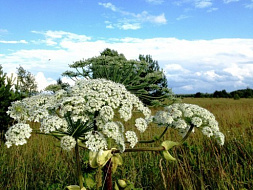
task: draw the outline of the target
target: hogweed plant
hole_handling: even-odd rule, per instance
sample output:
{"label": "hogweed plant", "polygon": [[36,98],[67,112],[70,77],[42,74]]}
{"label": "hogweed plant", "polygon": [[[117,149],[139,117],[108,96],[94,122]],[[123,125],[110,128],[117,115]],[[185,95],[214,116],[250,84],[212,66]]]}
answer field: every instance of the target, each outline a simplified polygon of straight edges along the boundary
{"label": "hogweed plant", "polygon": [[[163,111],[158,111],[152,117],[150,109],[143,104],[135,95],[127,91],[124,85],[103,79],[94,79],[90,80],[78,80],[75,85],[66,90],[61,90],[54,94],[42,94],[23,99],[22,101],[13,102],[7,113],[18,122],[6,131],[6,144],[8,148],[14,145],[22,145],[26,143],[32,132],[51,135],[59,139],[62,149],[69,151],[74,150],[76,158],[77,171],[79,186],[68,186],[69,189],[85,189],[81,167],[79,148],[81,147],[89,151],[89,163],[92,168],[105,167],[108,171],[106,179],[106,189],[112,189],[111,172],[115,172],[117,166],[122,164],[121,153],[139,151],[161,151],[165,159],[170,160],[176,160],[169,154],[168,150],[175,146],[179,145],[188,138],[189,135],[195,128],[201,130],[204,135],[217,139],[218,143],[223,145],[224,141],[224,136],[219,130],[218,123],[212,113],[196,105],[176,103],[165,107]],[[177,130],[182,136],[181,142],[166,141],[162,142],[160,147],[137,147],[137,143],[152,143],[161,139],[169,128]],[[151,122],[155,123],[164,129],[160,136],[150,140],[140,138],[137,134],[144,133]],[[123,126],[131,119],[134,112],[142,112],[142,117],[135,119],[135,126],[128,130]],[[41,127],[39,131],[34,130],[26,123],[39,122]],[[119,180],[115,185],[115,189],[124,188],[128,185],[122,180]]]}

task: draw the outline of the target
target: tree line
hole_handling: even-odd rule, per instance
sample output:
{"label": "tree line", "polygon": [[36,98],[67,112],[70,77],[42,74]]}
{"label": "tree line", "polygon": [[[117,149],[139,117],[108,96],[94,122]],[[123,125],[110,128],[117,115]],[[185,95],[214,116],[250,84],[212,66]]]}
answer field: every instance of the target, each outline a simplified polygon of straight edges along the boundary
{"label": "tree line", "polygon": [[196,94],[192,94],[178,95],[178,96],[182,97],[186,97],[203,98],[232,98],[236,99],[245,98],[253,98],[253,89],[249,88],[237,90],[236,91],[228,92],[225,90],[218,91],[217,89],[214,93],[205,93],[197,92]]}

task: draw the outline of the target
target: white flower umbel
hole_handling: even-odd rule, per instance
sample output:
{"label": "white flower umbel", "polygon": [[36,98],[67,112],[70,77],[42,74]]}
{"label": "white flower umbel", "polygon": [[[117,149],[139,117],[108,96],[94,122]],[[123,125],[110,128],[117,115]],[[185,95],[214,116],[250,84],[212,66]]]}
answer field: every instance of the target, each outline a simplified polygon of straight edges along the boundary
{"label": "white flower umbel", "polygon": [[40,127],[41,132],[48,133],[55,131],[67,131],[67,127],[68,127],[66,120],[64,118],[60,118],[57,116],[56,116],[51,115],[47,117],[43,119],[43,120]]}
{"label": "white flower umbel", "polygon": [[[107,148],[107,141],[109,137],[115,140],[117,148],[124,150],[124,127],[120,127],[121,130],[110,130],[106,124],[112,122],[116,122],[116,126],[118,121],[123,120],[126,122],[130,120],[134,112],[138,111],[142,113],[143,117],[142,119],[138,119],[136,125],[137,129],[143,132],[146,130],[148,122],[152,121],[150,109],[143,104],[139,99],[139,98],[127,91],[124,85],[103,79],[95,79],[87,80],[83,79],[76,82],[76,84],[67,90],[61,90],[52,95],[38,95],[26,98],[21,101],[13,103],[8,112],[9,115],[20,122],[25,122],[28,120],[32,122],[41,122],[41,132],[54,135],[58,133],[66,134],[80,140],[86,139],[86,145],[91,150],[102,150]],[[76,125],[82,126],[83,128],[87,127],[87,130],[79,129],[77,131],[74,129]],[[92,131],[92,133],[87,133],[88,129]],[[93,125],[93,129],[88,128]]]}
{"label": "white flower umbel", "polygon": [[213,136],[213,132],[211,128],[209,127],[203,127],[202,129],[202,133],[208,137],[209,137]]}
{"label": "white flower umbel", "polygon": [[136,145],[138,141],[138,137],[137,137],[135,132],[133,131],[127,131],[125,134],[127,141],[128,142],[130,143],[130,147],[132,148]]}
{"label": "white flower umbel", "polygon": [[12,104],[8,109],[7,114],[14,119],[20,122],[28,120],[28,109],[25,103],[21,101],[15,101],[17,102],[12,102]]}
{"label": "white flower umbel", "polygon": [[196,127],[200,127],[202,124],[202,119],[198,117],[193,117],[191,121],[192,124]]}
{"label": "white flower umbel", "polygon": [[74,148],[76,144],[76,140],[71,136],[65,136],[61,138],[61,147],[65,150],[69,151]]}
{"label": "white flower umbel", "polygon": [[113,119],[114,115],[114,111],[113,111],[112,107],[108,106],[103,106],[100,111],[100,116],[103,120],[104,121],[106,122]]}
{"label": "white flower umbel", "polygon": [[147,123],[145,119],[141,118],[137,118],[135,121],[135,125],[138,130],[142,133],[147,129]]}
{"label": "white flower umbel", "polygon": [[107,142],[103,135],[100,133],[96,131],[95,132],[91,131],[90,131],[85,134],[85,140],[86,140],[85,144],[89,150],[93,151],[94,152],[98,152],[100,150],[106,150],[107,148]]}
{"label": "white flower umbel", "polygon": [[219,132],[214,132],[214,136],[217,141],[220,145],[224,145],[225,139],[225,137],[223,133]]}
{"label": "white flower umbel", "polygon": [[5,135],[6,139],[6,144],[8,148],[13,144],[18,145],[22,145],[27,143],[26,139],[28,139],[31,135],[32,130],[28,124],[20,123],[14,125],[8,129]]}
{"label": "white flower umbel", "polygon": [[165,112],[159,111],[155,114],[154,119],[153,119],[155,123],[173,128],[177,130],[178,130],[179,134],[183,136],[186,135],[191,126],[195,127],[201,130],[201,131],[205,136],[209,137],[214,136],[220,145],[224,144],[224,136],[219,130],[218,122],[216,121],[215,117],[212,113],[205,109],[196,105],[191,104],[177,103],[176,103],[169,106],[165,107]]}
{"label": "white flower umbel", "polygon": [[173,117],[167,112],[163,111],[160,111],[156,112],[156,113],[153,119],[154,119],[154,122],[160,125],[170,125],[173,121]]}

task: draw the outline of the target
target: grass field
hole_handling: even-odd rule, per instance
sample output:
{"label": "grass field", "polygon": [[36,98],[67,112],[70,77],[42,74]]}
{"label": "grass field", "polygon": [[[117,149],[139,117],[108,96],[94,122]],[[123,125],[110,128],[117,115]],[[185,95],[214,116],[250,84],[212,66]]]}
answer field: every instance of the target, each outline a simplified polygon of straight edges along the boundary
{"label": "grass field", "polygon": [[[198,132],[193,133],[183,145],[172,150],[173,156],[177,158],[178,162],[168,162],[164,160],[160,154],[156,152],[126,153],[122,155],[124,164],[118,168],[116,172],[113,176],[114,180],[119,179],[123,179],[131,181],[136,188],[161,190],[165,189],[178,190],[182,189],[191,190],[207,189],[214,190],[218,189],[239,190],[249,190],[253,189],[253,162],[252,158],[253,152],[252,140],[253,134],[253,99],[242,99],[238,100],[228,99],[196,99],[186,98],[181,101],[186,103],[190,103],[199,105],[211,111],[216,117],[220,125],[220,130],[225,134],[226,138],[225,144],[221,147],[213,140],[204,137]],[[77,184],[77,180],[75,176],[75,164],[72,152],[66,152],[61,150],[57,140],[49,136],[33,135],[26,145],[7,149],[1,141],[0,150],[0,190],[11,189],[64,189],[65,186],[72,184]],[[152,134],[159,134],[159,129],[155,126],[150,126],[145,138],[152,138]],[[179,136],[170,130],[163,140],[178,140]],[[83,164],[83,173],[88,172],[87,167],[87,163],[84,159]],[[159,146],[159,143],[152,145],[153,146]]]}

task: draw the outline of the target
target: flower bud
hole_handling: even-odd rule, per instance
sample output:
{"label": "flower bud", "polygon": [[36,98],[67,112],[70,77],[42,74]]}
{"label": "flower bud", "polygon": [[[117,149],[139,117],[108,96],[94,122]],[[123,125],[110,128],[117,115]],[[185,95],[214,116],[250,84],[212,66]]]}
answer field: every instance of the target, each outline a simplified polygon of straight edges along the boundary
{"label": "flower bud", "polygon": [[118,182],[118,183],[121,188],[125,188],[127,185],[127,183],[123,180],[119,179]]}

